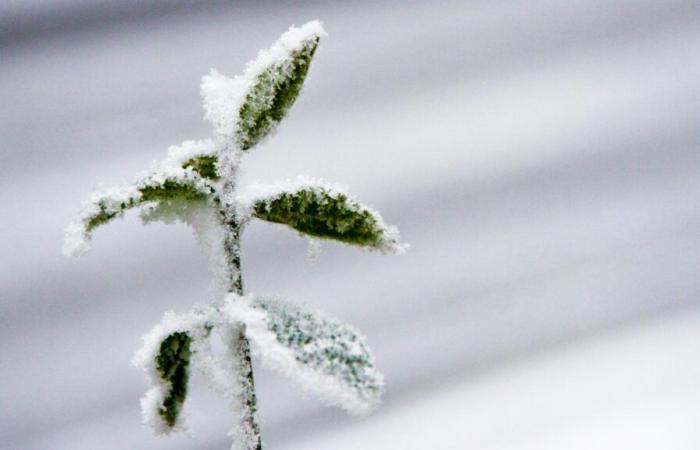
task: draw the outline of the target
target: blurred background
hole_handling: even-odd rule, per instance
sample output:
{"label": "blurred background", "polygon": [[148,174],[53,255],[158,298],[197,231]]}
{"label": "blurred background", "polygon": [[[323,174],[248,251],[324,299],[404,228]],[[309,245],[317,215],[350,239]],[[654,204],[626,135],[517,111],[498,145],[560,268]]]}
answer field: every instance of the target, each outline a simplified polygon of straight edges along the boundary
{"label": "blurred background", "polygon": [[134,213],[96,232],[93,253],[68,261],[60,253],[64,226],[78,213],[81,202],[98,183],[120,184],[164,155],[169,145],[210,136],[199,99],[199,78],[213,67],[232,76],[291,25],[320,18],[330,34],[319,47],[303,95],[272,140],[245,157],[244,183],[305,175],[346,183],[360,200],[377,208],[413,247],[405,256],[382,256],[327,242],[315,262],[307,259],[306,240],[267,224],[255,223],[245,231],[243,264],[249,292],[278,295],[317,308],[364,331],[388,380],[385,402],[373,416],[358,420],[307,397],[287,380],[258,368],[256,372],[264,437],[268,449],[696,449],[700,447],[700,12],[697,0],[328,1],[4,0],[0,10],[0,449],[226,449],[233,416],[196,375],[187,407],[193,437],[156,438],[140,422],[138,399],[147,386],[141,373],[128,364],[141,338],[169,309],[181,312],[211,296],[209,273],[190,230],[182,226],[141,226]]}

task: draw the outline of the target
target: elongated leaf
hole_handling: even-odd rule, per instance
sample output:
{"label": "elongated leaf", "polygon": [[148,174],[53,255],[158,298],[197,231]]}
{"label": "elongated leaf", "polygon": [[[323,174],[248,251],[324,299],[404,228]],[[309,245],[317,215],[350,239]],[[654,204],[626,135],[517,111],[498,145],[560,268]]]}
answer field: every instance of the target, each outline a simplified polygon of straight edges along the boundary
{"label": "elongated leaf", "polygon": [[212,309],[194,309],[186,314],[178,315],[172,312],[166,313],[162,321],[143,337],[143,346],[135,353],[132,363],[145,372],[150,387],[141,400],[141,405],[143,421],[152,427],[157,434],[167,434],[184,428],[181,412],[187,396],[191,362],[198,349],[206,348]]}
{"label": "elongated leaf", "polygon": [[212,186],[196,172],[191,168],[175,168],[162,173],[155,173],[145,177],[130,185],[119,188],[104,189],[93,193],[85,204],[84,209],[78,220],[67,227],[64,245],[64,253],[70,256],[82,253],[89,249],[89,240],[94,229],[109,222],[114,219],[123,215],[126,210],[143,205],[166,207],[183,202],[205,202],[218,203],[218,199]]}
{"label": "elongated leaf", "polygon": [[159,415],[168,427],[174,427],[176,423],[187,394],[189,371],[191,337],[185,332],[177,332],[170,335],[162,342],[155,362],[158,373],[162,381],[166,383],[169,387],[158,410]]}
{"label": "elongated leaf", "polygon": [[252,147],[272,131],[277,124],[282,120],[295,101],[302,87],[319,41],[319,36],[314,36],[309,39],[302,41],[300,47],[290,52],[287,57],[272,64],[257,76],[253,86],[248,92],[239,112],[239,126],[236,136],[237,143],[242,150],[246,150]]}
{"label": "elongated leaf", "polygon": [[395,228],[386,226],[378,213],[359,203],[340,190],[312,180],[301,178],[296,181],[276,186],[256,188],[260,193],[249,194],[242,202],[247,203],[253,217],[267,221],[286,225],[302,233],[319,238],[331,239],[386,252],[400,252],[405,248],[398,240],[398,232]]}
{"label": "elongated leaf", "polygon": [[357,414],[367,413],[378,405],[383,388],[383,376],[375,369],[374,358],[365,342],[365,338],[351,327],[306,309],[272,299],[239,297],[231,296],[225,310],[232,321],[245,323],[246,335],[250,339],[254,354],[267,366],[299,382],[306,389],[313,392],[329,403],[341,406],[349,412]]}
{"label": "elongated leaf", "polygon": [[247,64],[245,72],[233,80],[215,71],[203,78],[201,89],[204,99],[205,117],[213,123],[217,135],[228,142],[234,143],[238,149],[247,150],[253,147],[274,130],[277,125],[284,117],[296,100],[301,90],[320,39],[325,33],[320,22],[312,21],[298,28],[292,27],[270,48],[259,53],[256,59]]}

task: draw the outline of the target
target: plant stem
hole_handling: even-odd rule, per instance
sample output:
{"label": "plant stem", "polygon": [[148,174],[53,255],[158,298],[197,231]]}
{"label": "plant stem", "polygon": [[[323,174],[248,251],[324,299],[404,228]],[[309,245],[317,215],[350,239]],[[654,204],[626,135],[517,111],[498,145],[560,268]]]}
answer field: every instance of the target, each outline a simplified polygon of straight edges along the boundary
{"label": "plant stem", "polygon": [[[236,331],[230,344],[235,359],[238,363],[237,367],[239,371],[238,376],[242,382],[240,410],[242,414],[235,438],[244,440],[233,447],[245,450],[262,450],[262,446],[260,430],[255,418],[257,407],[257,401],[255,392],[254,379],[249,342],[245,334],[245,326],[241,325]],[[240,225],[231,219],[227,222],[228,230],[225,246],[230,268],[229,292],[244,295],[241,267],[240,237],[241,229]]]}

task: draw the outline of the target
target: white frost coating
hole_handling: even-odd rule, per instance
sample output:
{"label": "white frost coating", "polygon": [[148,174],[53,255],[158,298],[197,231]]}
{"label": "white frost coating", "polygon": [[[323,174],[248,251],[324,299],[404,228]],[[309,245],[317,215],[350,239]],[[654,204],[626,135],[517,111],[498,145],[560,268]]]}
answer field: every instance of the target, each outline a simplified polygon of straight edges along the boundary
{"label": "white frost coating", "polygon": [[213,141],[209,139],[196,141],[192,140],[185,141],[178,146],[169,146],[167,157],[158,164],[158,170],[169,168],[180,168],[188,161],[194,158],[202,156],[216,156],[216,149]]}
{"label": "white frost coating", "polygon": [[108,214],[119,218],[125,210],[137,206],[141,202],[142,194],[141,190],[150,187],[157,187],[168,181],[174,181],[179,183],[188,184],[204,194],[209,195],[213,186],[202,178],[191,168],[184,168],[167,164],[163,164],[157,171],[140,175],[131,184],[124,186],[99,189],[90,194],[87,201],[83,202],[83,209],[76,219],[65,229],[63,252],[65,256],[77,256],[84,253],[90,249],[89,243],[92,237],[91,230],[87,228],[90,220],[100,214]]}
{"label": "white frost coating", "polygon": [[307,257],[310,261],[315,261],[322,252],[322,240],[310,237],[308,238]]}
{"label": "white frost coating", "polygon": [[254,183],[237,194],[236,200],[238,220],[242,222],[248,221],[252,217],[254,207],[257,202],[269,202],[283,194],[292,194],[302,191],[313,191],[319,195],[325,195],[331,198],[336,198],[340,195],[345,196],[348,201],[345,205],[349,208],[354,208],[358,211],[366,211],[371,214],[376,222],[376,230],[381,233],[382,241],[378,250],[383,253],[390,253],[403,254],[410,248],[409,244],[400,242],[400,234],[397,227],[387,225],[380,214],[375,210],[359,203],[354,197],[349,194],[347,186],[339,183],[328,183],[323,180],[301,175],[291,180],[279,180],[271,184]]}
{"label": "white frost coating", "polygon": [[255,59],[247,64],[245,71],[240,75],[234,78],[230,78],[212,69],[209,75],[203,77],[201,85],[201,92],[204,101],[205,119],[213,123],[216,136],[227,141],[233,140],[238,128],[239,112],[248,92],[255,84],[259,76],[268,68],[273,65],[283,63],[289,58],[290,53],[302,49],[305,42],[318,37],[322,37],[327,35],[320,21],[311,21],[298,28],[293,26],[285,33],[279,39],[273,46],[266,50],[261,50]]}
{"label": "white frost coating", "polygon": [[[366,369],[371,371],[368,377],[376,383],[376,390],[371,392],[350,385],[338,376],[334,376],[321,368],[302,363],[293,349],[284,345],[279,341],[275,332],[270,329],[270,323],[265,311],[255,307],[251,296],[241,297],[231,293],[221,311],[229,316],[229,322],[243,322],[246,326],[246,335],[250,341],[252,354],[261,361],[264,366],[298,382],[305,391],[312,392],[328,404],[339,406],[353,415],[367,415],[379,405],[383,382],[383,376],[373,368]],[[316,347],[323,348],[327,343],[316,340],[306,346],[305,350],[312,350]],[[357,348],[353,353],[359,353],[362,349]],[[314,330],[304,330],[312,333]],[[358,334],[358,340],[363,340]]]}
{"label": "white frost coating", "polygon": [[[222,354],[215,354],[212,350],[211,344],[209,339],[201,339],[193,341],[193,359],[194,365],[206,378],[211,389],[230,401],[231,406],[234,411],[238,411],[239,407],[239,400],[241,393],[241,384],[239,379],[235,376],[238,362],[232,358],[228,351]],[[210,323],[216,325],[216,329],[226,334],[224,330],[229,324],[222,324],[218,315],[216,317],[212,316]]]}
{"label": "white frost coating", "polygon": [[151,387],[141,399],[142,422],[151,427],[157,435],[166,435],[178,431],[187,431],[183,413],[179,415],[174,427],[170,427],[163,419],[159,412],[171,388],[170,383],[160,377],[156,364],[156,358],[160,350],[161,343],[170,335],[176,332],[186,331],[192,339],[192,344],[206,340],[204,326],[211,317],[205,310],[192,312],[182,315],[178,315],[171,311],[165,314],[161,323],[155,326],[150,332],[143,336],[143,346],[137,351],[132,360],[133,365],[143,370]]}
{"label": "white frost coating", "polygon": [[105,188],[100,188],[89,195],[88,200],[84,201],[82,210],[77,219],[66,227],[63,248],[63,254],[66,256],[78,256],[87,252],[90,248],[91,233],[87,228],[87,222],[92,217],[98,214],[103,210],[109,213],[113,213],[117,214],[124,209],[121,205],[136,202],[140,199],[141,195],[138,185],[128,185],[128,186]]}
{"label": "white frost coating", "polygon": [[308,189],[326,192],[333,198],[340,194],[350,197],[347,186],[339,183],[329,183],[319,178],[314,178],[303,175],[298,175],[294,179],[278,180],[271,184],[264,184],[255,182],[241,190],[237,193],[236,200],[238,207],[239,220],[243,222],[249,220],[252,215],[254,206],[256,202],[274,199],[284,193],[293,193]]}
{"label": "white frost coating", "polygon": [[216,317],[212,317],[211,324],[215,324],[217,330],[226,346],[226,351],[220,354],[214,354],[209,339],[203,339],[193,342],[193,362],[198,370],[206,377],[209,387],[227,400],[232,411],[238,419],[227,435],[233,437],[233,444],[231,448],[235,450],[249,450],[249,443],[255,442],[256,436],[244,420],[244,412],[242,408],[250,394],[252,387],[245,375],[246,368],[243,361],[236,357],[235,347],[239,336],[242,324],[238,322],[229,323],[216,312]]}

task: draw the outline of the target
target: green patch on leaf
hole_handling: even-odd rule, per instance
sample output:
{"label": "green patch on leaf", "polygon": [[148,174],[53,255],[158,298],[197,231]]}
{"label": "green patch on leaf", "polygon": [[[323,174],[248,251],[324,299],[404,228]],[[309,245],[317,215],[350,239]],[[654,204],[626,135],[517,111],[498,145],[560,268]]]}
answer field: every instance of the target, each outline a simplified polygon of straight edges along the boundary
{"label": "green patch on leaf", "polygon": [[127,210],[147,202],[158,202],[158,207],[168,207],[180,202],[204,201],[210,198],[216,201],[217,198],[212,191],[206,192],[192,182],[185,182],[173,179],[167,179],[161,183],[147,184],[138,190],[138,195],[133,196],[127,200],[117,203],[110,201],[109,197],[101,199],[96,204],[98,212],[84,219],[86,232],[91,232],[97,227],[107,223],[111,220],[122,215]]}
{"label": "green patch on leaf", "polygon": [[148,185],[140,189],[141,195],[141,202],[154,201],[189,200],[202,200],[206,199],[208,195],[195,187],[193,184],[181,182],[169,179],[161,184]]}
{"label": "green patch on leaf", "polygon": [[98,203],[99,212],[89,217],[86,222],[85,227],[88,232],[99,226],[107,223],[112,219],[120,215],[124,211],[135,206],[136,202],[132,199],[125,202],[121,202],[116,208],[109,208],[103,200]]}
{"label": "green patch on leaf", "polygon": [[168,336],[161,344],[160,349],[155,361],[158,372],[161,378],[170,384],[170,389],[165,398],[159,412],[160,415],[168,426],[173,427],[176,423],[179,414],[187,394],[187,385],[189,377],[190,350],[191,338],[186,332],[177,332]]}
{"label": "green patch on leaf", "polygon": [[271,222],[287,225],[300,232],[319,238],[333,239],[350,244],[380,248],[384,242],[384,228],[370,211],[343,194],[331,195],[324,191],[316,189],[303,189],[295,192],[284,192],[273,198],[257,201],[254,206],[254,214],[257,218]]}
{"label": "green patch on leaf", "polygon": [[282,62],[272,65],[260,74],[256,82],[247,94],[246,98],[239,111],[239,128],[236,135],[237,143],[242,150],[247,150],[254,146],[263,138],[282,120],[289,109],[294,103],[302,87],[315,51],[320,39],[316,37],[305,42],[302,48],[291,53],[289,57]]}
{"label": "green patch on leaf", "polygon": [[214,180],[215,181],[219,179],[219,176],[216,169],[217,157],[209,155],[199,156],[191,159],[185,162],[182,167],[186,168],[190,167],[201,176],[206,179]]}

